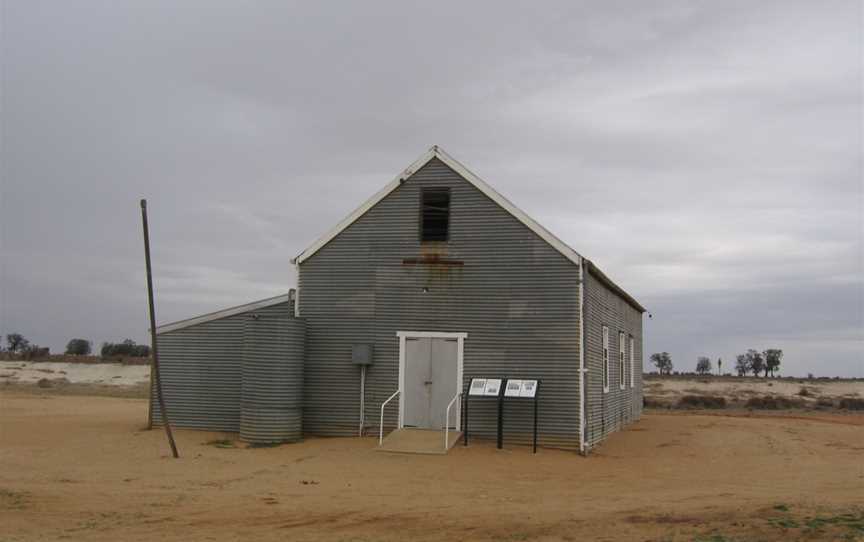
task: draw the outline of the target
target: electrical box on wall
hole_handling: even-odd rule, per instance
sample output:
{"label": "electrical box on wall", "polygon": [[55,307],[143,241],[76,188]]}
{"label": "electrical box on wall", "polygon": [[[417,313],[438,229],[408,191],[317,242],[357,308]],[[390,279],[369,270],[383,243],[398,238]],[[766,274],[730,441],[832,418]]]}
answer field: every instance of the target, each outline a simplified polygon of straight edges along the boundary
{"label": "electrical box on wall", "polygon": [[373,347],[369,344],[352,345],[352,363],[356,365],[373,365]]}

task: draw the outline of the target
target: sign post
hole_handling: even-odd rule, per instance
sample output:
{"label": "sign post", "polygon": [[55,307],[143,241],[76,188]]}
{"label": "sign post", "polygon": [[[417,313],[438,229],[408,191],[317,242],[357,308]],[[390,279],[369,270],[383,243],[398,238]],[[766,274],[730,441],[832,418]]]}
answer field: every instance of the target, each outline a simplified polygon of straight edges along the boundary
{"label": "sign post", "polygon": [[531,399],[533,403],[533,453],[537,452],[538,430],[538,398],[537,394],[541,380],[530,379],[472,378],[469,383],[468,390],[465,396],[463,415],[463,445],[468,446],[469,420],[469,408],[470,398],[497,398],[497,440],[496,444],[498,449],[503,449],[503,406],[505,398],[524,399]]}
{"label": "sign post", "polygon": [[[518,399],[527,398],[533,400],[534,419],[533,420],[533,453],[537,452],[538,426],[538,400],[537,393],[540,381],[535,379],[508,379],[506,384],[504,397]],[[503,423],[499,418],[499,424]],[[501,448],[501,444],[499,440],[499,448]],[[499,439],[502,437],[499,432]]]}

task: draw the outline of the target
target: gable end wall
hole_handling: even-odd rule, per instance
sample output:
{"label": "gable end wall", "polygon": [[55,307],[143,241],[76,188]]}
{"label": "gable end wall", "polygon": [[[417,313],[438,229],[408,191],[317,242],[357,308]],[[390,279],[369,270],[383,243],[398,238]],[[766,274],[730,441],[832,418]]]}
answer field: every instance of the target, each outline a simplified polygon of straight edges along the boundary
{"label": "gable end wall", "polygon": [[[578,269],[559,252],[439,160],[432,160],[298,267],[300,314],[307,322],[304,412],[304,431],[322,435],[356,435],[359,428],[359,368],[351,364],[352,344],[374,344],[374,364],[369,368],[365,395],[367,432],[377,431],[380,404],[398,388],[398,331],[466,332],[463,390],[471,377],[541,378],[540,437],[542,445],[579,449],[579,399],[578,376],[580,329],[578,318]],[[437,247],[421,246],[419,241],[420,193],[425,186],[451,189],[450,242]],[[505,410],[505,444],[529,443],[533,412],[528,401],[509,401]],[[495,426],[494,401],[473,401],[470,407],[471,435],[492,438]],[[458,261],[461,265],[407,265],[402,261],[432,254]],[[394,403],[386,409],[385,429],[395,428],[398,410]]]}

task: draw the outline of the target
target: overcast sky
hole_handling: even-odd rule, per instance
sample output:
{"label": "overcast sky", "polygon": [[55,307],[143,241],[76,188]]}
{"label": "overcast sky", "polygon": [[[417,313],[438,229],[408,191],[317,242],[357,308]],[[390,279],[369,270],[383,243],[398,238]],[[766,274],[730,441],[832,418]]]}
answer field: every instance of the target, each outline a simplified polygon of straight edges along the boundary
{"label": "overcast sky", "polygon": [[746,348],[783,348],[783,374],[864,375],[864,200],[862,194],[862,10],[860,1],[560,2],[508,7],[503,2],[364,2],[338,8],[311,2],[2,2],[2,126],[0,216],[0,333],[16,332],[60,352],[69,338],[147,341],[146,297],[138,198],[149,198],[159,322],[169,321],[285,292],[296,280],[290,260],[433,144],[440,145],[598,266],[654,313],[645,323],[646,354],[667,349],[678,369],[694,370],[697,356],[722,357],[728,369]]}

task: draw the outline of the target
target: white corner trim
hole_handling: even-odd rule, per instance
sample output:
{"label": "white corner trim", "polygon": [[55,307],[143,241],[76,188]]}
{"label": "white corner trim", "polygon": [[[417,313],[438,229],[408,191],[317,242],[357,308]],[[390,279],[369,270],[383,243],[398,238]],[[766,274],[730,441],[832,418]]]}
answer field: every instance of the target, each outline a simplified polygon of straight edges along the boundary
{"label": "white corner trim", "polygon": [[579,349],[579,388],[580,400],[579,437],[580,453],[585,454],[586,448],[585,430],[586,424],[586,416],[585,409],[587,404],[585,394],[585,333],[586,327],[584,321],[584,293],[583,264],[578,265],[578,273],[579,281],[578,285],[579,297],[579,334],[580,338]]}
{"label": "white corner trim", "polygon": [[295,276],[296,287],[294,299],[294,318],[300,318],[300,270],[299,265],[294,264]]}
{"label": "white corner trim", "polygon": [[330,241],[398,187],[405,180],[431,160],[436,157],[504,209],[558,251],[566,258],[575,264],[579,265],[582,257],[574,250],[526,214],[498,192],[442,149],[436,145],[432,147],[398,175],[393,180],[345,218],[333,228],[293,259],[292,263],[299,264],[313,255]]}
{"label": "white corner trim", "polygon": [[292,299],[294,295],[293,289],[289,293],[261,300],[246,304],[228,308],[198,316],[157,326],[156,330],[157,334],[165,333],[223,318],[279,304],[286,302]]}
{"label": "white corner trim", "polygon": [[405,383],[406,346],[406,337],[397,335],[399,342],[399,348],[398,389],[399,393],[398,400],[398,429],[402,429],[404,426],[404,417],[403,417],[405,405],[404,395]]}

